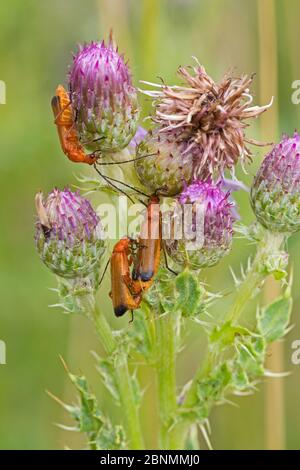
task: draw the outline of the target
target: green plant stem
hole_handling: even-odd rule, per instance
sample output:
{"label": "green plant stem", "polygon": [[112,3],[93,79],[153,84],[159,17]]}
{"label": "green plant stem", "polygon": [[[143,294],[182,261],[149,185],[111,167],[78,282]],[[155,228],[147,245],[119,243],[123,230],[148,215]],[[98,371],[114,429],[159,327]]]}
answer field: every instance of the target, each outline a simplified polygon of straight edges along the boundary
{"label": "green plant stem", "polygon": [[[126,429],[126,435],[128,436],[130,448],[132,450],[144,449],[144,445],[138,410],[135,399],[135,394],[131,377],[128,365],[128,361],[126,352],[119,349],[116,355],[115,372],[115,376],[119,391],[122,409],[122,413],[125,417]],[[96,307],[93,313],[93,318],[98,336],[108,356],[112,355],[116,351],[118,344],[106,319],[101,311]]]}
{"label": "green plant stem", "polygon": [[[250,269],[247,274],[244,280],[239,287],[237,295],[231,307],[222,319],[222,323],[229,322],[234,323],[238,321],[246,305],[252,298],[262,284],[263,280],[269,275],[269,271],[266,269],[265,264],[269,257],[278,253],[286,237],[286,234],[275,234],[263,229],[263,233],[262,238],[258,244],[256,255]],[[215,355],[215,350],[210,347],[203,362],[194,377],[191,386],[188,391],[182,407],[186,410],[192,409],[197,401],[197,390],[199,382],[204,379],[213,366]],[[182,439],[182,443],[184,442],[190,425],[193,422],[187,418],[179,424],[180,432]]]}
{"label": "green plant stem", "polygon": [[157,321],[157,349],[158,353],[157,374],[159,406],[160,424],[160,445],[162,449],[172,450],[173,449],[180,449],[180,440],[178,437],[177,429],[174,425],[177,413],[176,374],[175,368],[176,346],[175,341],[176,313],[168,313],[159,317]]}
{"label": "green plant stem", "polygon": [[237,295],[231,307],[223,319],[224,322],[229,321],[233,323],[238,321],[240,316],[249,300],[251,300],[264,280],[270,273],[264,267],[264,260],[265,260],[274,253],[278,252],[285,238],[285,234],[274,234],[264,229],[262,240],[258,243],[257,252],[251,267],[244,280],[238,289]]}
{"label": "green plant stem", "polygon": [[111,355],[115,350],[117,346],[117,343],[114,337],[111,329],[105,317],[96,305],[93,315],[93,318],[97,334],[100,340],[107,355]]}
{"label": "green plant stem", "polygon": [[122,409],[122,413],[124,413],[127,425],[127,431],[130,441],[130,448],[133,450],[141,450],[145,449],[141,427],[140,423],[139,412],[135,397],[132,381],[128,365],[127,356],[125,352],[121,352],[116,361],[115,372],[119,390]]}

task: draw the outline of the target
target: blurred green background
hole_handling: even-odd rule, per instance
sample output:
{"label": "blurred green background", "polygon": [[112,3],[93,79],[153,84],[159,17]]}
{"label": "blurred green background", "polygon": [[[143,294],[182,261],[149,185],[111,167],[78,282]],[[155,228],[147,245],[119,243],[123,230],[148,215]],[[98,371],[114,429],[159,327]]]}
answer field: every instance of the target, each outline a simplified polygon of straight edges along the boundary
{"label": "blurred green background", "polygon": [[[196,55],[215,79],[220,79],[223,73],[233,68],[235,74],[257,72],[253,89],[256,104],[264,104],[275,94],[274,108],[248,130],[251,137],[275,141],[282,132],[291,132],[299,126],[300,107],[291,103],[292,82],[300,78],[299,45],[300,0],[54,0],[50,2],[37,0],[13,0],[0,3],[0,79],[5,81],[7,89],[6,104],[0,106],[0,180],[1,196],[0,297],[1,301],[0,324],[0,339],[7,343],[7,365],[0,365],[0,449],[35,449],[78,448],[82,446],[81,437],[56,428],[53,423],[68,421],[63,412],[45,393],[46,388],[67,401],[74,396],[58,357],[61,353],[73,371],[84,370],[104,407],[110,407],[94,368],[91,350],[99,348],[92,329],[84,318],[65,316],[47,306],[57,300],[48,287],[55,287],[55,279],[40,262],[36,254],[33,241],[34,219],[33,197],[36,191],[42,188],[46,193],[54,186],[62,187],[76,182],[73,174],[81,170],[66,159],[60,150],[50,107],[50,100],[57,84],[66,80],[66,72],[77,43],[106,37],[111,26],[121,50],[129,60],[136,85],[140,79],[155,81],[161,76],[171,83],[177,81],[176,72],[177,66],[191,63],[191,56]],[[215,449],[262,449],[268,447],[268,421],[266,397],[269,393],[269,408],[272,412],[272,396],[261,383],[255,396],[233,400],[237,407],[226,405],[215,409],[212,416],[212,443]],[[300,449],[300,410],[298,403],[300,384],[300,368],[291,364],[291,342],[300,338],[299,299],[300,266],[299,259],[300,237],[296,234],[288,243],[295,270],[293,322],[297,324],[285,341],[284,370],[292,370],[292,375],[284,380],[284,423],[273,423],[271,427],[281,426],[288,449]],[[213,290],[231,288],[228,264],[238,269],[240,262],[245,262],[251,250],[245,241],[236,240],[231,255],[216,267],[206,272],[205,277]],[[184,350],[178,364],[179,385],[188,380],[201,358],[201,332],[197,331],[189,336],[189,347]],[[154,377],[142,371],[142,381],[148,384],[143,422],[150,431],[147,438],[148,446],[153,447],[157,416],[153,412]],[[247,195],[239,195],[240,211],[245,222],[253,220]],[[255,160],[244,180],[249,183],[264,152],[254,148]],[[106,308],[108,316],[114,316],[107,296],[108,284],[101,289],[99,300]],[[144,101],[144,111],[150,110],[149,103]]]}

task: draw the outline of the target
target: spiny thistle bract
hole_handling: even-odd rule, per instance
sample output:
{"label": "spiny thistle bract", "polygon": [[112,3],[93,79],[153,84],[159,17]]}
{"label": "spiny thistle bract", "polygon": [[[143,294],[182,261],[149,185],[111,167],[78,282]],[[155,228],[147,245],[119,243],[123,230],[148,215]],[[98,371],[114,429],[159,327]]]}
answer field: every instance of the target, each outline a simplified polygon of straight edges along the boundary
{"label": "spiny thistle bract", "polygon": [[[221,188],[221,183],[214,184],[211,180],[203,181],[199,180],[194,182],[182,192],[178,199],[174,212],[171,217],[171,233],[173,237],[175,233],[175,239],[166,239],[165,243],[168,254],[174,261],[180,265],[188,266],[192,269],[198,269],[212,266],[218,263],[223,256],[228,253],[231,247],[233,229],[233,225],[235,218],[233,212],[233,203],[229,201],[230,196],[229,192],[225,193]],[[182,239],[176,239],[176,225],[180,231],[182,226],[184,230]],[[187,219],[187,214],[186,209],[190,206],[191,210],[191,221]],[[194,245],[191,245],[191,240]]]}
{"label": "spiny thistle bract", "polygon": [[251,192],[251,201],[253,209],[258,220],[262,225],[271,231],[291,233],[300,230],[300,136],[296,131],[292,137],[284,136],[279,144],[275,146],[263,161],[254,180]]}
{"label": "spiny thistle bract", "polygon": [[193,173],[193,156],[192,152],[185,155],[186,146],[184,142],[178,143],[173,139],[161,134],[154,130],[153,132],[149,132],[147,136],[137,147],[136,154],[135,167],[141,183],[153,193],[155,192],[167,196],[174,196],[180,193],[185,184],[190,184]]}
{"label": "spiny thistle bract", "polygon": [[93,42],[81,48],[74,58],[73,63],[70,69],[69,78],[70,95],[78,132],[82,142],[89,150],[104,152],[118,152],[127,146],[136,132],[139,113],[137,98],[137,92],[132,82],[128,67],[125,63],[123,56],[120,56],[111,39],[108,44]]}
{"label": "spiny thistle bract", "polygon": [[100,269],[100,260],[105,250],[105,243],[101,226],[100,220],[94,211],[88,200],[80,196],[78,192],[75,193],[66,188],[63,192],[55,188],[44,201],[42,192],[37,193],[36,198],[36,206],[38,219],[36,223],[35,238],[37,250],[42,260],[51,271],[64,278],[73,278],[84,277],[96,272]]}
{"label": "spiny thistle bract", "polygon": [[255,118],[266,110],[270,105],[261,107],[257,106],[250,106],[252,99],[249,89],[253,79],[245,75],[240,78],[234,78],[226,75],[218,85],[206,72],[204,68],[197,62],[196,67],[190,67],[192,74],[187,68],[181,67],[177,71],[185,85],[181,86],[155,85],[159,90],[143,92],[155,99],[154,103],[156,111],[153,120],[159,124],[161,132],[173,141],[185,142],[186,147],[183,155],[196,154],[194,173],[195,178],[205,179],[210,176],[223,174],[228,168],[233,174],[235,166],[240,159],[242,163],[251,159],[251,153],[246,143],[257,143],[246,139],[245,135],[246,121],[250,118]]}

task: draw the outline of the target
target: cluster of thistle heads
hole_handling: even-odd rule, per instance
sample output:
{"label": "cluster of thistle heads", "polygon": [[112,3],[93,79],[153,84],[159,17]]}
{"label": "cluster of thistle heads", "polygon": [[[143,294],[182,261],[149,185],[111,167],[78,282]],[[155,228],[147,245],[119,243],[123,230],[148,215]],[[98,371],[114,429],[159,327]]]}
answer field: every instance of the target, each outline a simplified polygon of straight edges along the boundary
{"label": "cluster of thistle heads", "polygon": [[[214,265],[230,250],[236,213],[231,193],[243,186],[235,177],[236,165],[244,166],[253,159],[250,147],[257,143],[245,135],[249,121],[267,110],[271,103],[262,107],[252,105],[253,98],[249,90],[254,77],[244,76],[238,78],[227,75],[217,84],[197,61],[193,67],[179,68],[178,72],[181,84],[177,86],[142,82],[152,89],[141,91],[153,100],[153,110],[151,128],[147,130],[140,126],[139,119],[140,111],[137,96],[139,91],[134,87],[128,66],[110,38],[109,44],[93,42],[80,48],[74,58],[68,74],[70,106],[79,140],[88,151],[101,155],[101,162],[126,148],[132,155],[136,174],[147,193],[172,198],[175,205],[191,204],[194,208],[199,203],[204,209],[204,243],[199,250],[189,251],[185,240],[165,240],[165,247],[169,256],[179,265],[188,265],[195,269]],[[69,190],[60,191],[56,189],[44,199],[40,192],[36,198],[38,217],[36,228],[36,243],[43,261],[57,274],[64,277],[78,277],[88,275],[98,265],[105,249],[100,220],[87,200]],[[284,136],[281,142],[268,153],[255,176],[251,190],[251,205],[259,222],[269,231],[291,233],[300,229],[300,137],[296,131],[292,137]]]}

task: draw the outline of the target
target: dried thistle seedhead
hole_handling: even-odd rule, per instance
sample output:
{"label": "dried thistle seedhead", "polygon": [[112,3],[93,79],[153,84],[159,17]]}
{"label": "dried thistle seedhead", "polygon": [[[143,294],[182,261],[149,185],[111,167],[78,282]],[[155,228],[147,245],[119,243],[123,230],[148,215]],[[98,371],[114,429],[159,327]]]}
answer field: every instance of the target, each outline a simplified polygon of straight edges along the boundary
{"label": "dried thistle seedhead", "polygon": [[188,142],[186,153],[192,152],[196,154],[194,177],[204,179],[210,176],[222,174],[227,169],[234,173],[234,167],[240,159],[242,164],[251,159],[251,152],[247,146],[248,143],[259,145],[261,144],[246,138],[245,131],[248,119],[257,117],[267,109],[271,104],[261,107],[251,105],[253,99],[249,90],[253,78],[246,75],[236,78],[226,75],[218,85],[206,72],[204,68],[197,62],[196,66],[187,68],[180,67],[178,73],[185,83],[185,86],[154,85],[160,89],[153,91],[145,91],[144,93],[154,98],[155,112],[154,121],[160,125],[160,132],[172,135],[178,140]]}

